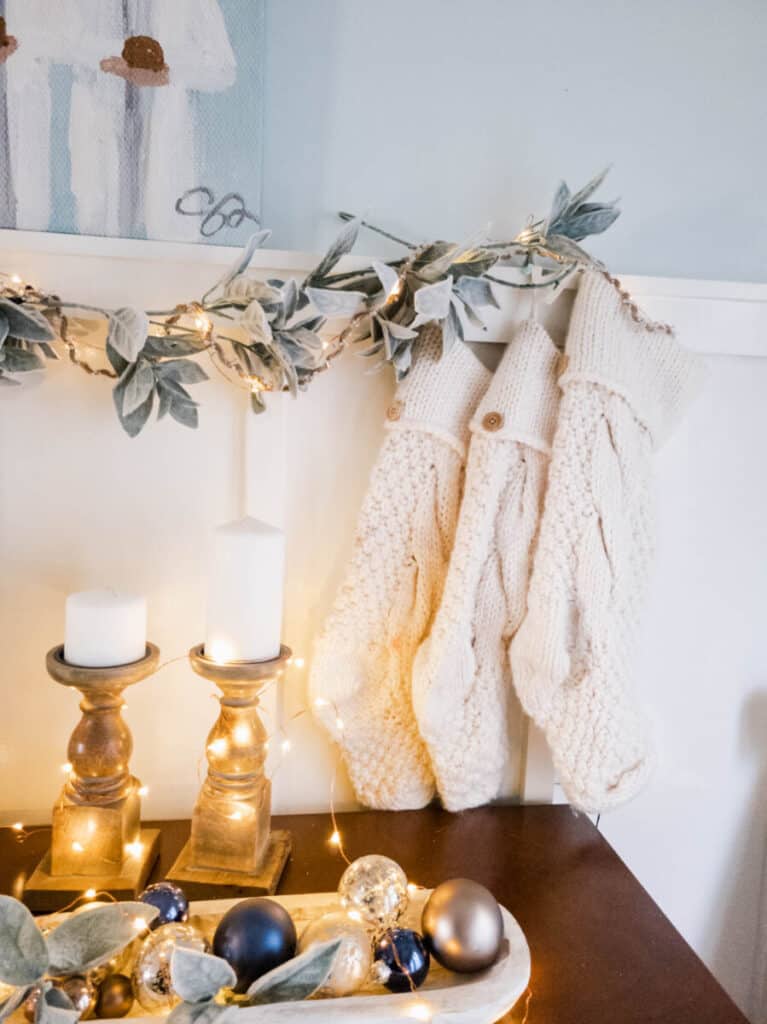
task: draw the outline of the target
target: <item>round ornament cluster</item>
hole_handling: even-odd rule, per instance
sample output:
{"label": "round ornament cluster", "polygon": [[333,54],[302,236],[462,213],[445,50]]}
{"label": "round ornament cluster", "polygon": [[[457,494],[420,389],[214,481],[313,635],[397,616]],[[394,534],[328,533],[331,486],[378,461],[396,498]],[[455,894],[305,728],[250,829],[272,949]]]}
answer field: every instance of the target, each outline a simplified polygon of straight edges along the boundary
{"label": "round ornament cluster", "polygon": [[[143,1011],[162,1016],[182,1001],[174,982],[188,999],[248,1005],[250,987],[262,978],[258,998],[271,987],[289,986],[290,998],[343,998],[377,983],[394,993],[413,993],[426,983],[433,961],[450,971],[464,973],[484,970],[497,961],[503,943],[504,925],[500,907],[488,889],[468,879],[453,879],[435,888],[422,908],[409,905],[410,895],[406,873],[393,859],[375,854],[361,857],[348,865],[339,882],[337,907],[306,924],[298,941],[294,919],[279,901],[264,897],[242,899],[222,915],[213,933],[201,930],[182,889],[167,881],[149,886],[138,898],[159,911],[152,927],[111,958],[77,974],[34,983],[21,1009],[29,1024],[40,1019],[40,997],[52,985],[66,995],[81,1018],[117,1019],[129,1015],[136,999]],[[181,958],[175,978],[174,956],[179,949],[219,958],[219,962]],[[298,956],[294,974],[282,968]],[[264,977],[279,967],[279,982]],[[61,921],[50,920],[44,930],[49,933]],[[74,912],[86,914],[95,905],[91,903]],[[213,991],[205,992],[206,979],[211,978]],[[188,1003],[190,1014],[198,1002]]]}

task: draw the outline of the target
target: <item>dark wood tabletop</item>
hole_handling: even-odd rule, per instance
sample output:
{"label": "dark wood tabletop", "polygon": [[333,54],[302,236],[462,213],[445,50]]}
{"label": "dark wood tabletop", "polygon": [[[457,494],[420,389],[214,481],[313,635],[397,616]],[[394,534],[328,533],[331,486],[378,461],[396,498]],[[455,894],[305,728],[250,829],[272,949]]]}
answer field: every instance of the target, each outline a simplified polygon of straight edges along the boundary
{"label": "dark wood tabletop", "polygon": [[[372,852],[388,855],[400,863],[412,881],[429,888],[452,877],[470,877],[486,885],[517,919],[529,940],[532,957],[532,977],[527,999],[523,998],[507,1020],[509,1024],[659,1024],[748,1024],[727,995],[587,817],[577,816],[566,806],[488,807],[455,815],[433,808],[415,812],[362,812],[337,816],[346,851],[351,858]],[[334,891],[344,866],[337,850],[327,842],[331,829],[327,814],[276,817],[272,826],[293,831],[295,848],[278,891],[284,893]],[[48,847],[49,830],[39,830],[20,843],[9,829],[0,829],[0,891],[20,896],[24,881]],[[189,835],[189,821],[162,822],[162,852],[152,880],[162,879]]]}

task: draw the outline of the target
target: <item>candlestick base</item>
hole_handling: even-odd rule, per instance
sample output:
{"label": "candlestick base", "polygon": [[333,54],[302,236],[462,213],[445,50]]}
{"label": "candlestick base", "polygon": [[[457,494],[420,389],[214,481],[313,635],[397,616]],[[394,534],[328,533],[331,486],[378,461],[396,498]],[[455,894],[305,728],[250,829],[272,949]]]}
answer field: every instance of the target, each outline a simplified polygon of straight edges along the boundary
{"label": "candlestick base", "polygon": [[144,657],[132,663],[101,668],[73,665],[65,660],[63,644],[49,650],[45,665],[54,681],[80,691],[82,718],[73,731],[67,749],[67,780],[53,809],[51,849],[26,886],[24,897],[29,906],[36,910],[56,910],[82,895],[85,890],[109,891],[118,898],[132,898],[141,892],[158,853],[160,832],[140,829],[141,783],[130,773],[131,734],[121,715],[124,689],[154,674],[159,662],[159,648],[147,643]]}
{"label": "candlestick base", "polygon": [[179,884],[190,898],[203,898],[214,893],[217,898],[266,895],[274,894],[292,850],[292,835],[289,831],[275,830],[270,835],[260,866],[254,872],[245,872],[227,869],[197,867],[193,866],[193,849],[191,839],[185,846],[167,875],[168,880]]}
{"label": "candlestick base", "polygon": [[266,687],[280,678],[291,657],[290,649],[282,645],[278,657],[264,662],[218,662],[208,658],[200,644],[190,651],[190,663],[197,674],[214,683],[221,691],[219,716],[208,736],[206,748],[208,771],[192,813],[191,838],[168,877],[179,882],[191,895],[209,893],[212,888],[233,895],[245,892],[260,894],[274,892],[290,853],[291,843],[288,833],[270,833],[271,783],[264,772],[268,735],[258,714],[259,696]]}
{"label": "candlestick base", "polygon": [[86,878],[81,875],[52,875],[51,870],[51,851],[47,853],[33,873],[24,889],[23,900],[32,912],[51,912],[63,908],[82,896],[86,888],[94,888],[98,892],[108,892],[118,900],[132,900],[137,898],[146,886],[152,868],[159,855],[160,843],[160,831],[155,829],[142,829],[139,838],[140,847],[136,844],[134,853],[123,860],[118,873],[91,878]]}

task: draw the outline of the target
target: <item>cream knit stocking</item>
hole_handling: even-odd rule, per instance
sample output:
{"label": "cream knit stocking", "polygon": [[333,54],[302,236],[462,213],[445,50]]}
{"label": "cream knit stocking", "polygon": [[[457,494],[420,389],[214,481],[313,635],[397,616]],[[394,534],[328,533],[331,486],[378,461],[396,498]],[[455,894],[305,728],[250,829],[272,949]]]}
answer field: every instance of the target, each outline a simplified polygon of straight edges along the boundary
{"label": "cream knit stocking", "polygon": [[631,798],[643,784],[652,765],[645,725],[630,693],[631,659],[652,551],[651,487],[653,451],[666,439],[700,383],[702,360],[680,347],[671,335],[643,324],[612,281],[596,271],[584,273],[571,317],[566,349],[567,368],[560,380],[562,394],[547,491],[528,598],[528,612],[510,648],[514,685],[525,709],[545,731],[562,786],[573,804],[588,811],[602,810]]}
{"label": "cream knit stocking", "polygon": [[440,796],[445,807],[454,811],[486,803],[498,795],[509,754],[508,705],[511,683],[506,647],[522,621],[525,610],[533,541],[539,523],[559,395],[555,373],[559,355],[545,330],[532,320],[522,324],[507,348],[471,424],[472,438],[467,462],[466,481],[443,597],[431,632],[418,651],[413,674],[413,701],[420,730],[428,748]]}
{"label": "cream knit stocking", "polygon": [[433,799],[434,783],[427,751],[419,735],[412,708],[411,677],[413,659],[439,605],[454,535],[462,485],[469,420],[489,381],[490,374],[467,347],[459,343],[442,359],[439,329],[426,328],[418,344],[414,368],[399,388],[387,415],[387,435],[374,467],[358,523],[351,561],[316,647],[310,679],[310,693],[317,717],[340,744],[358,799],[369,806],[391,809],[419,808]]}

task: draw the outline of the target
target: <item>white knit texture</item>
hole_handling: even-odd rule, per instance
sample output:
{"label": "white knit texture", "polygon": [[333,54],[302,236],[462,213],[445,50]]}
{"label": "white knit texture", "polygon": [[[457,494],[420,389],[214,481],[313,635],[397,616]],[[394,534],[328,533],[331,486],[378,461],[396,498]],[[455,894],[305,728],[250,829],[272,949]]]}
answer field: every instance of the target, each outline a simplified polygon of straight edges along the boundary
{"label": "white knit texture", "polygon": [[563,789],[573,804],[587,811],[603,810],[629,799],[641,788],[651,769],[652,756],[645,723],[632,695],[631,669],[638,624],[651,560],[653,534],[651,493],[653,450],[667,435],[700,382],[702,366],[699,358],[681,348],[674,338],[633,322],[612,285],[599,274],[586,273],[580,283],[567,340],[568,369],[560,381],[563,388],[544,509],[528,597],[528,612],[509,650],[514,684],[525,709],[544,730]]}
{"label": "white knit texture", "polygon": [[415,365],[399,389],[386,426],[390,428],[374,466],[360,515],[350,564],[315,649],[309,686],[317,717],[341,747],[357,797],[368,806],[387,809],[420,808],[434,797],[434,781],[427,751],[417,729],[412,706],[411,685],[412,663],[418,646],[429,629],[440,600],[454,537],[463,479],[463,465],[470,418],[489,381],[490,374],[465,345],[458,344],[441,360],[440,332],[426,330],[418,344]]}
{"label": "white knit texture", "polygon": [[474,418],[459,520],[441,604],[430,634],[419,649],[413,672],[413,700],[419,727],[430,754],[439,794],[446,809],[456,811],[483,804],[497,797],[509,757],[509,703],[511,680],[506,650],[524,615],[533,541],[538,527],[559,397],[555,373],[559,355],[543,327],[529,320],[518,329]]}

